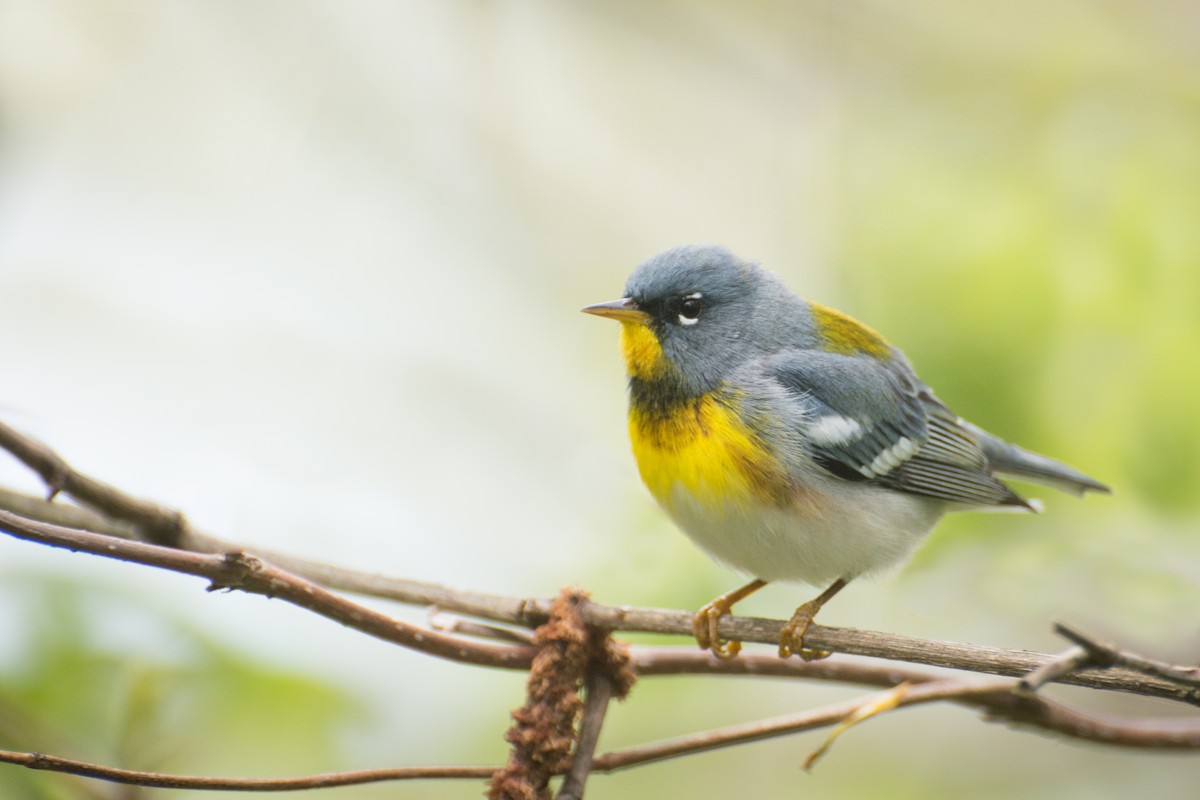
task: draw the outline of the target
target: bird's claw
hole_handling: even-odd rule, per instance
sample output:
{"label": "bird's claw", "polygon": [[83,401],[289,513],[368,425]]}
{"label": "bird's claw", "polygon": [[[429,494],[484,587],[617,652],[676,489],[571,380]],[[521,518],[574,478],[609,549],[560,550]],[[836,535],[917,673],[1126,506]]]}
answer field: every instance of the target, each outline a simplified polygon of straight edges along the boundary
{"label": "bird's claw", "polygon": [[787,658],[792,655],[798,655],[805,661],[813,661],[829,657],[832,652],[804,646],[803,641],[804,636],[816,613],[820,606],[811,602],[804,604],[798,608],[790,620],[782,627],[779,645],[779,654],[781,658]]}
{"label": "bird's claw", "polygon": [[741,651],[742,643],[737,640],[722,640],[718,633],[718,626],[721,618],[730,614],[732,605],[722,597],[716,599],[702,607],[695,615],[693,621],[693,634],[701,650],[709,650],[719,659],[731,659]]}

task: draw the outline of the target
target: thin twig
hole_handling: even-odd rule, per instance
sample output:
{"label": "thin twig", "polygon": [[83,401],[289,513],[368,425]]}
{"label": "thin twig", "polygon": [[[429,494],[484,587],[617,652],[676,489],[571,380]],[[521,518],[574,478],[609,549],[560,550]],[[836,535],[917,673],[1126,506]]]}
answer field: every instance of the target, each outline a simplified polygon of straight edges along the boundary
{"label": "thin twig", "polygon": [[1061,623],[1055,623],[1054,628],[1055,632],[1073,642],[1088,652],[1092,662],[1108,666],[1119,665],[1140,673],[1160,677],[1170,681],[1193,687],[1200,687],[1200,667],[1178,665],[1147,657],[1121,647],[1114,643],[1084,633]]}
{"label": "thin twig", "polygon": [[58,772],[123,784],[155,788],[208,790],[215,791],[281,792],[355,785],[388,781],[428,779],[466,779],[481,780],[490,777],[494,767],[458,766],[403,767],[329,773],[287,778],[230,778],[175,775],[122,769],[45,754],[0,750],[0,761],[39,770]]}
{"label": "thin twig", "polygon": [[430,609],[427,619],[430,628],[442,632],[479,638],[526,644],[532,644],[534,636],[532,632],[525,629],[498,626],[467,619],[457,615],[448,613],[435,607]]}
{"label": "thin twig", "polygon": [[[686,755],[692,755],[712,750],[801,732],[837,724],[858,711],[864,704],[862,697],[852,700],[792,714],[682,736],[601,755],[595,759],[594,770],[609,772]],[[963,699],[967,696],[1010,692],[1012,681],[995,679],[985,683],[969,684],[959,681],[937,681],[912,687],[898,704],[906,706],[938,700]]]}
{"label": "thin twig", "polygon": [[[11,686],[6,686],[4,691],[0,691],[0,742],[17,742],[43,750],[51,749],[76,750],[86,748],[87,732],[79,729],[78,725],[69,725],[64,728],[46,718],[44,705],[36,704],[31,708],[12,695]],[[68,795],[74,800],[114,800],[117,796],[113,790],[117,787],[105,786],[78,776],[70,776],[70,780],[63,782],[69,785]]]}
{"label": "thin twig", "polygon": [[572,764],[565,777],[555,800],[583,800],[587,777],[590,773],[604,720],[614,693],[613,681],[603,670],[593,667],[588,672],[585,685],[586,699]]}
{"label": "thin twig", "polygon": [[1095,663],[1091,653],[1080,647],[1072,647],[1038,667],[1020,679],[1018,685],[1021,691],[1030,692],[1035,692],[1047,683],[1061,680],[1066,676],[1076,672],[1082,668]]}
{"label": "thin twig", "polygon": [[67,527],[129,539],[138,538],[132,525],[122,521],[111,519],[90,509],[70,503],[57,502],[0,486],[0,509],[8,510],[27,518]]}
{"label": "thin twig", "polygon": [[[952,679],[931,681],[910,687],[896,703],[897,708],[939,701],[947,701],[984,710],[991,720],[1000,720],[1049,730],[1092,742],[1134,747],[1170,749],[1200,749],[1200,727],[1189,721],[1175,719],[1127,720],[1084,714],[1038,696],[1018,693],[1015,681],[1000,679],[973,681]],[[860,712],[866,700],[859,699],[769,719],[725,727],[607,753],[594,759],[593,770],[607,773],[636,766],[835,725]]]}
{"label": "thin twig", "polygon": [[48,500],[52,499],[61,492],[65,492],[85,506],[99,512],[112,519],[122,520],[136,525],[148,540],[180,546],[180,540],[188,534],[189,526],[181,513],[155,503],[128,495],[107,484],[76,471],[50,447],[32,437],[21,434],[0,421],[0,446],[7,450],[40,476],[48,488]]}
{"label": "thin twig", "polygon": [[[799,678],[880,687],[893,687],[902,683],[961,685],[967,689],[958,696],[943,699],[982,710],[990,719],[1057,733],[1068,737],[1121,746],[1175,749],[1200,749],[1200,721],[1182,718],[1128,718],[1087,714],[1043,697],[1018,692],[1019,682],[970,683],[950,684],[945,674],[885,664],[836,659],[807,662],[780,659],[772,653],[741,653],[736,659],[719,659],[707,651],[661,647],[631,647],[632,665],[641,677],[682,674],[712,674]],[[979,686],[995,687],[996,692],[984,692]]]}

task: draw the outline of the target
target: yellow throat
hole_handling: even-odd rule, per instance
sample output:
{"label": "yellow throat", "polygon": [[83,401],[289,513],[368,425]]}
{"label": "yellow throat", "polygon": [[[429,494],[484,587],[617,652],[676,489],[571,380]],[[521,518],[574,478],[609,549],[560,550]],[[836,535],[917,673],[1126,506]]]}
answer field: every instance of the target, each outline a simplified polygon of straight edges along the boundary
{"label": "yellow throat", "polygon": [[653,331],[639,321],[622,320],[622,349],[629,376],[642,387],[631,395],[629,426],[632,447],[642,480],[659,503],[670,509],[679,498],[678,492],[686,492],[693,501],[716,509],[729,506],[764,503],[780,504],[786,500],[788,485],[785,471],[769,451],[764,450],[758,436],[740,419],[737,393],[722,389],[696,397],[683,397],[670,387],[670,366]]}
{"label": "yellow throat", "polygon": [[632,378],[648,381],[660,380],[664,377],[667,367],[665,356],[657,338],[651,329],[644,322],[622,319],[621,324],[621,347],[628,375]]}

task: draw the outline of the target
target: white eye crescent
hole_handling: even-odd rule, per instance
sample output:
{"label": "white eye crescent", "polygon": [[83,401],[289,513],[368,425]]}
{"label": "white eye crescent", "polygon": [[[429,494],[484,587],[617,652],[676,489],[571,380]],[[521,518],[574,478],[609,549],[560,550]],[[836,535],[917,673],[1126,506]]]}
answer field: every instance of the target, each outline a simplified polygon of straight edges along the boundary
{"label": "white eye crescent", "polygon": [[704,307],[701,293],[697,292],[683,297],[678,305],[679,311],[678,320],[679,324],[687,326],[694,325],[698,322],[701,313]]}

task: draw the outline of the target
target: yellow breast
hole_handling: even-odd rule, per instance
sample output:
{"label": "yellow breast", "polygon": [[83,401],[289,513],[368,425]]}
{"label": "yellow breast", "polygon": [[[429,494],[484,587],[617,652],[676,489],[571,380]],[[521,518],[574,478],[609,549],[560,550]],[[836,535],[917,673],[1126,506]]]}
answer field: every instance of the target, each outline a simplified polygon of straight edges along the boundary
{"label": "yellow breast", "polygon": [[785,471],[774,457],[761,447],[755,435],[739,419],[732,399],[710,394],[676,404],[668,410],[631,407],[629,418],[630,435],[634,453],[643,482],[660,503],[670,508],[678,490],[685,490],[695,502],[718,508],[730,505],[764,504],[783,505],[788,500],[789,484]]}

